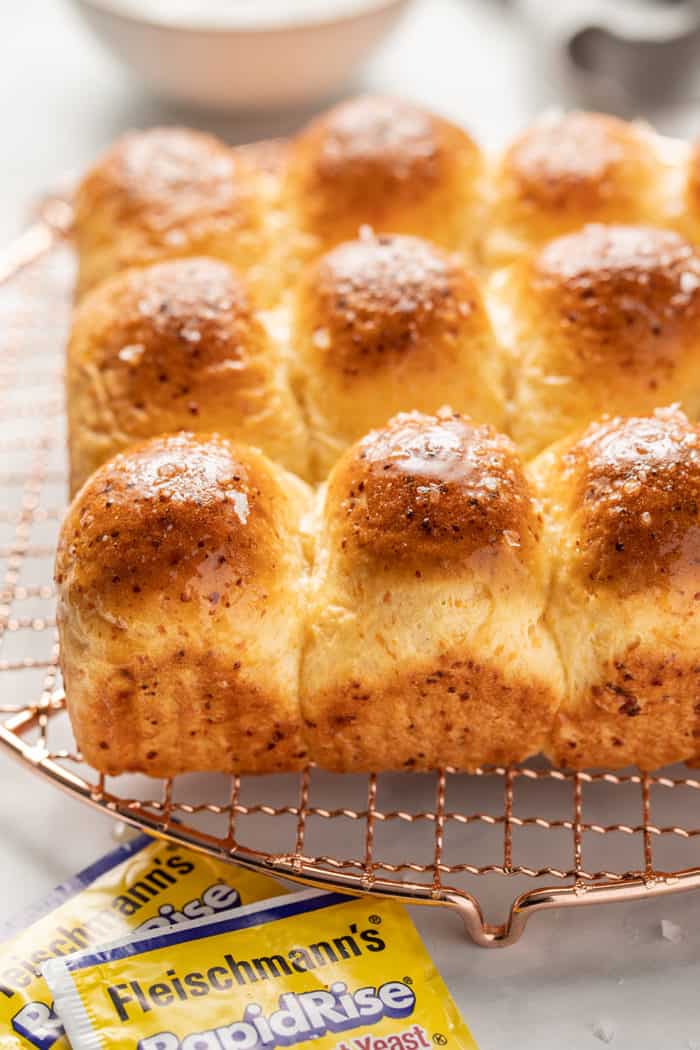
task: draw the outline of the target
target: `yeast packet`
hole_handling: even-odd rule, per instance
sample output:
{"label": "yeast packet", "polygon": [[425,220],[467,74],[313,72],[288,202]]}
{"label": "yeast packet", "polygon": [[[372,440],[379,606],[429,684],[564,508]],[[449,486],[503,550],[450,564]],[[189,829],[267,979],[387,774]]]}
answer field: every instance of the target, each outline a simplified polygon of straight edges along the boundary
{"label": "yeast packet", "polygon": [[53,1008],[51,994],[40,972],[41,964],[53,957],[64,957],[83,949],[111,941],[131,931],[161,931],[197,917],[212,916],[284,892],[280,884],[270,878],[145,835],[140,835],[114,850],[54,890],[42,903],[0,929],[0,1050],[69,1050],[61,1021]]}
{"label": "yeast packet", "polygon": [[116,944],[48,961],[43,969],[74,1050],[271,1050],[275,1047],[313,1047],[319,1050],[424,1050],[437,1046],[460,1050],[476,1050],[476,1046],[405,909],[389,899],[356,898],[330,892],[307,891],[186,924],[172,930],[131,936]]}

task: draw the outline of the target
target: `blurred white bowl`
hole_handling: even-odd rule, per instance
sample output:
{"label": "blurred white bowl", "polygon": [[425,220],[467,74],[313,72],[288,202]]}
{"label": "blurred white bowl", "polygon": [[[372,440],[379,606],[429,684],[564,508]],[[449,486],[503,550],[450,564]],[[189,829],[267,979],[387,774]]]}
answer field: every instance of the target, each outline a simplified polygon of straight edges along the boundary
{"label": "blurred white bowl", "polygon": [[72,0],[98,38],[157,93],[181,102],[209,108],[263,109],[293,106],[312,102],[338,91],[394,24],[411,0],[330,0],[324,5],[291,3],[281,16],[279,2],[266,12],[264,0],[258,0],[252,9],[245,3],[237,7],[231,5],[212,15],[212,6],[204,5],[189,17],[174,3],[163,17],[154,3],[143,3],[143,16],[134,0]]}

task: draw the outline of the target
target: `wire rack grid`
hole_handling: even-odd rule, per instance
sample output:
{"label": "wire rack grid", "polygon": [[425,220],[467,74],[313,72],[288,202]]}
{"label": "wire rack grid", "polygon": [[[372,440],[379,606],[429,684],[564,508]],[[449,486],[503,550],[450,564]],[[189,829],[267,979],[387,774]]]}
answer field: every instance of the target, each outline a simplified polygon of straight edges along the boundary
{"label": "wire rack grid", "polygon": [[[73,275],[69,203],[55,199],[45,204],[38,222],[0,257],[0,612],[0,745],[28,768],[74,796],[130,824],[212,854],[298,881],[354,892],[389,895],[408,902],[450,906],[461,916],[467,932],[479,946],[505,946],[517,940],[531,914],[547,909],[639,898],[700,887],[700,780],[683,766],[651,776],[635,772],[567,773],[535,761],[513,768],[487,768],[469,777],[447,768],[431,776],[414,774],[334,776],[309,767],[302,775],[255,778],[187,776],[161,782],[143,777],[104,778],[84,764],[72,740],[60,681],[51,578],[53,551],[67,492],[61,370]],[[487,919],[486,906],[499,909],[500,922]]]}

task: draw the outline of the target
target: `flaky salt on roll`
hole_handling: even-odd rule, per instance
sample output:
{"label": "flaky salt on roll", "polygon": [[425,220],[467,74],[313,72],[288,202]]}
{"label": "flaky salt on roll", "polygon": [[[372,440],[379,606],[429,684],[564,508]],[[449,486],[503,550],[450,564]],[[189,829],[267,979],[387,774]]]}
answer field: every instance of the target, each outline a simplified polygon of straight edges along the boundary
{"label": "flaky salt on roll", "polygon": [[542,625],[547,580],[540,552],[540,523],[515,448],[505,436],[456,414],[400,415],[347,451],[333,470],[325,496],[309,614],[310,634],[302,669],[302,705],[310,751],[318,764],[333,770],[424,770],[449,765],[468,770],[485,763],[514,762],[541,749],[560,698],[561,674],[554,645]]}
{"label": "flaky salt on roll", "polygon": [[635,765],[648,770],[698,755],[700,737],[700,429],[677,410],[662,410],[648,417],[618,418],[594,424],[581,437],[568,439],[542,454],[531,467],[545,516],[545,536],[553,566],[553,583],[546,617],[558,644],[566,676],[565,697],[548,749],[554,763],[576,768]]}
{"label": "flaky salt on roll", "polygon": [[61,661],[69,712],[78,745],[88,763],[108,774],[137,770],[161,777],[196,770],[263,772],[298,769],[307,759],[301,731],[298,688],[306,564],[299,525],[311,499],[305,485],[256,451],[218,438],[183,434],[154,440],[109,461],[95,473],[73,502],[62,528],[56,564]]}
{"label": "flaky salt on roll", "polygon": [[368,96],[345,101],[314,120],[291,144],[284,194],[286,206],[306,240],[305,252],[313,254],[355,237],[364,224],[377,232],[406,233],[425,237],[445,248],[473,253],[477,249],[483,205],[483,160],[479,148],[464,130],[414,104],[394,98]]}
{"label": "flaky salt on roll", "polygon": [[496,162],[491,181],[492,205],[486,242],[487,256],[491,266],[506,262],[521,252],[590,222],[667,224],[666,185],[677,159],[671,145],[643,124],[626,122],[612,116],[587,112],[545,114],[511,144]]}
{"label": "flaky salt on roll", "polygon": [[226,261],[246,271],[256,267],[267,247],[265,184],[248,153],[233,151],[215,137],[186,128],[170,127],[130,133],[117,140],[84,177],[76,194],[75,233],[79,259],[78,297],[112,274],[130,266],[142,266],[154,261],[190,255],[209,255]]}
{"label": "flaky salt on roll", "polygon": [[505,418],[504,355],[496,340],[476,281],[458,259],[419,238],[396,235],[368,236],[341,244],[308,269],[296,297],[292,342],[296,353],[298,387],[310,429],[315,477],[324,478],[344,447],[407,406],[432,413],[448,402],[454,409],[500,426]]}
{"label": "flaky salt on roll", "polygon": [[308,440],[300,411],[291,391],[281,353],[261,322],[243,280],[226,264],[205,257],[175,260],[123,272],[107,280],[84,298],[75,311],[67,352],[67,394],[72,491],[76,491],[92,471],[117,452],[146,438],[184,429],[218,433],[257,446],[282,465],[305,477],[308,473]]}
{"label": "flaky salt on roll", "polygon": [[499,335],[513,354],[511,435],[527,457],[607,412],[613,414],[647,413],[660,404],[680,402],[692,418],[700,417],[700,257],[696,249],[677,233],[650,227],[594,224],[555,240],[521,258],[491,281],[490,300]]}

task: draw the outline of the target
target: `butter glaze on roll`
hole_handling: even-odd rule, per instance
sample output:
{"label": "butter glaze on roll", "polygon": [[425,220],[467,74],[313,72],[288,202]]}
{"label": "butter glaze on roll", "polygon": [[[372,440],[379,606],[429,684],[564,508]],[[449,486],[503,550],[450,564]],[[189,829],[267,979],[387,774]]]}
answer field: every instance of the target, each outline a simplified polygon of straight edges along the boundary
{"label": "butter glaze on roll", "polygon": [[635,764],[649,770],[698,755],[700,736],[700,431],[678,411],[666,410],[647,417],[612,420],[592,425],[578,440],[569,438],[543,453],[531,466],[544,512],[554,579],[546,616],[556,638],[566,674],[566,694],[548,749],[554,763],[579,768]]}
{"label": "butter glaze on roll", "polygon": [[680,402],[692,418],[700,417],[700,257],[693,246],[676,233],[647,227],[590,225],[576,233],[561,237],[519,260],[492,279],[490,299],[500,337],[513,354],[513,393],[510,433],[526,457],[604,414],[645,414],[660,404]]}
{"label": "butter glaze on roll", "polygon": [[331,473],[324,503],[309,618],[310,634],[302,669],[302,703],[309,749],[320,766],[334,770],[429,769],[448,764],[469,770],[483,763],[516,761],[542,748],[559,701],[561,674],[552,641],[542,625],[546,584],[540,553],[539,522],[515,449],[506,437],[457,415],[426,416],[416,413],[400,415],[347,451]]}
{"label": "butter glaze on roll", "polygon": [[148,437],[188,428],[221,434],[260,447],[275,460],[304,477],[308,472],[308,442],[300,411],[288,385],[281,353],[258,318],[243,282],[229,266],[210,258],[176,260],[128,271],[110,278],[83,299],[75,312],[67,354],[67,388],[72,491],[77,489],[92,471],[112,455]]}
{"label": "butter glaze on roll", "polygon": [[567,114],[545,115],[514,141],[498,160],[493,174],[492,191],[493,206],[489,218],[486,253],[492,265],[506,261],[525,250],[591,222],[663,224],[666,217],[665,187],[671,165],[667,161],[663,140],[645,125],[628,123],[611,116],[587,112],[572,112]]}
{"label": "butter glaze on roll", "polygon": [[298,688],[306,563],[299,524],[310,503],[307,487],[256,451],[219,439],[182,435],[154,440],[108,462],[94,474],[73,503],[62,527],[56,567],[61,660],[70,716],[79,747],[88,763],[109,774],[136,770],[159,776],[202,770],[258,773],[300,768],[307,758],[301,734]]}
{"label": "butter glaze on roll", "polygon": [[141,266],[159,260],[190,255],[211,255],[247,271],[258,262],[266,247],[264,195],[265,180],[256,177],[255,165],[248,161],[249,153],[236,154],[215,137],[185,128],[171,127],[131,133],[122,137],[104,154],[82,180],[76,195],[75,231],[80,262],[78,297],[101,280],[129,266]]}
{"label": "butter glaze on roll", "polygon": [[476,282],[455,256],[449,256],[422,239],[405,236],[369,236],[337,246],[308,269],[297,295],[292,342],[297,355],[299,391],[312,436],[315,477],[323,479],[343,449],[408,404],[416,410],[434,412],[448,402],[454,410],[470,412],[477,420],[502,425],[505,418],[504,357],[496,341]]}
{"label": "butter glaze on roll", "polygon": [[314,120],[292,143],[283,198],[307,240],[307,248],[312,254],[356,237],[362,225],[368,225],[376,232],[404,233],[427,237],[446,249],[473,253],[481,229],[483,160],[479,149],[465,131],[416,105],[390,97],[361,97],[342,103]]}

